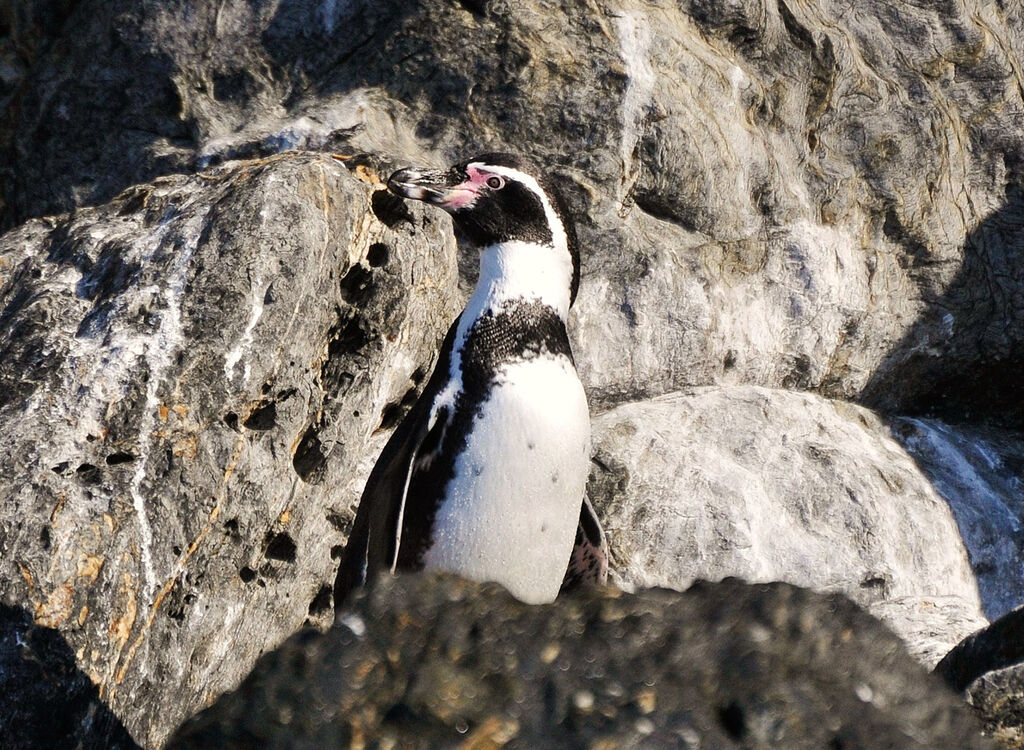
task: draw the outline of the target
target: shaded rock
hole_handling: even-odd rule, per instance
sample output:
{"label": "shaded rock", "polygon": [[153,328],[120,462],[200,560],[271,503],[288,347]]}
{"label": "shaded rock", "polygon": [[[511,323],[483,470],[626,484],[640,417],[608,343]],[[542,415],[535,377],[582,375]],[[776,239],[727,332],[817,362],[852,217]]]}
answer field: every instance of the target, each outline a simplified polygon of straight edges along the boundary
{"label": "shaded rock", "polygon": [[905,608],[893,606],[876,610],[899,635],[914,643],[931,663],[983,622],[976,580],[952,512],[879,418],[863,408],[810,395],[748,387],[698,389],[618,407],[594,419],[594,466],[588,490],[608,534],[613,582],[628,588],[659,586],[684,589],[696,579],[737,575],[756,581],[784,580],[802,586],[841,591],[865,607],[905,599]]}
{"label": "shaded rock", "polygon": [[946,500],[954,514],[971,559],[986,615],[991,619],[998,618],[1024,601],[1024,434],[992,428],[950,425],[937,420],[901,418],[891,421],[892,433],[918,464],[938,494]]}
{"label": "shaded rock", "polygon": [[10,750],[30,750],[75,746],[89,750],[130,750],[138,747],[122,725],[100,698],[98,688],[77,668],[75,656],[58,630],[34,624],[31,613],[21,608],[0,604],[0,742]]}
{"label": "shaded rock", "polygon": [[1010,748],[1020,748],[1024,743],[1024,665],[1018,664],[1014,666],[985,673],[972,683],[966,690],[966,696],[969,702],[973,706],[984,725],[985,733],[1003,745]]}
{"label": "shaded rock", "polygon": [[744,383],[818,391],[901,413],[932,412],[1021,423],[1017,377],[1024,339],[1021,316],[1024,153],[1020,75],[1024,19],[1014,5],[939,3],[920,8],[869,2],[852,15],[844,3],[707,2],[533,3],[372,2],[320,3],[82,1],[75,6],[68,32],[33,65],[0,160],[7,222],[106,199],[129,184],[234,158],[298,147],[398,153],[409,162],[441,164],[488,146],[528,151],[552,166],[581,217],[586,272],[577,311],[579,364],[595,404],[607,406],[695,385]]}
{"label": "shaded rock", "polygon": [[964,639],[939,662],[934,671],[957,691],[964,691],[968,701],[975,709],[985,724],[986,732],[1009,747],[1019,747],[1024,741],[1024,608],[1018,608]]}
{"label": "shaded rock", "polygon": [[1024,661],[1024,606],[1006,614],[963,640],[943,658],[934,671],[956,690],[961,691],[965,689],[980,676]]}
{"label": "shaded rock", "polygon": [[301,633],[261,660],[243,685],[183,726],[169,747],[333,747],[359,743],[407,743],[416,747],[503,745],[522,747],[613,746],[744,747],[985,747],[966,706],[924,673],[887,629],[842,596],[818,594],[783,584],[750,585],[734,580],[695,586],[683,594],[655,589],[632,595],[602,589],[537,607],[525,606],[494,585],[481,586],[448,578],[404,577],[383,580],[327,634]]}
{"label": "shaded rock", "polygon": [[381,220],[374,211],[373,190],[333,159],[311,155],[291,155],[259,162],[234,163],[193,177],[167,178],[131,189],[104,206],[30,223],[0,238],[0,429],[6,437],[0,464],[0,597],[30,610],[37,624],[58,629],[104,700],[143,746],[159,746],[172,727],[244,676],[256,658],[308,620],[330,621],[331,546],[342,545],[363,481],[393,419],[417,388],[454,313],[454,244],[447,226],[411,206],[406,218]]}

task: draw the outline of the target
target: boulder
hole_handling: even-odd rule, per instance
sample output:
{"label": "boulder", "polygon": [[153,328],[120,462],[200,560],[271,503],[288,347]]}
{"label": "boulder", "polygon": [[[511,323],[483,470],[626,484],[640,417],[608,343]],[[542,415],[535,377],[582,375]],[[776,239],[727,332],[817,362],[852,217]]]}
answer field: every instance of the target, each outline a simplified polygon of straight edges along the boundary
{"label": "boulder", "polygon": [[37,625],[61,631],[80,668],[137,742],[157,748],[176,724],[242,679],[258,656],[307,622],[331,620],[330,580],[366,475],[388,432],[415,397],[455,313],[454,243],[448,224],[414,206],[405,207],[355,177],[375,174],[365,162],[351,172],[331,157],[293,154],[135,186],[103,206],[30,222],[0,238],[0,429],[6,437],[0,467],[0,599],[28,610]]}
{"label": "boulder", "polygon": [[683,590],[696,580],[738,575],[753,581],[783,580],[801,586],[841,591],[865,607],[871,607],[931,665],[968,633],[985,623],[976,578],[951,509],[877,416],[861,407],[804,393],[740,386],[700,388],[618,407],[594,419],[594,468],[588,489],[610,542],[611,581],[630,590],[658,585]]}
{"label": "boulder", "polygon": [[986,426],[952,425],[935,419],[900,418],[891,420],[892,433],[918,465],[937,493],[945,499],[956,518],[960,533],[969,552],[986,616],[994,620],[1024,602],[1024,450],[1024,434]]}
{"label": "boulder", "polygon": [[374,591],[354,602],[328,634],[302,632],[262,659],[241,686],[179,729],[169,748],[334,747],[361,745],[496,747],[507,743],[525,747],[840,747],[988,747],[967,708],[910,658],[894,635],[842,595],[815,593],[784,584],[749,585],[736,580],[696,585],[684,593],[656,589],[628,595],[610,589],[585,591],[544,606],[523,605],[494,584],[482,586],[450,578],[419,575],[382,579]]}

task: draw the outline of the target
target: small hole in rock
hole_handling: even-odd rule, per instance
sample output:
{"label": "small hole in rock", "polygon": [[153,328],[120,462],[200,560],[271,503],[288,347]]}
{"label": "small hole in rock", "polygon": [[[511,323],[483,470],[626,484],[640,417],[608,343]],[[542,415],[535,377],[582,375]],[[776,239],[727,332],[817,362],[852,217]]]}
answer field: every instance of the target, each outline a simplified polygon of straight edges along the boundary
{"label": "small hole in rock", "polygon": [[107,456],[105,460],[108,465],[116,465],[134,461],[136,457],[132,454],[127,452],[115,452]]}
{"label": "small hole in rock", "polygon": [[258,431],[264,431],[272,429],[276,426],[276,401],[271,401],[254,409],[245,420],[243,424],[247,429]]}
{"label": "small hole in rock", "polygon": [[386,265],[389,259],[390,251],[389,247],[385,244],[381,243],[373,243],[368,250],[367,261],[371,267],[378,268]]}
{"label": "small hole in rock", "polygon": [[323,584],[309,606],[308,611],[309,615],[318,615],[330,610],[332,606],[332,590],[330,586]]}
{"label": "small hole in rock", "polygon": [[223,418],[224,423],[233,430],[238,431],[239,427],[239,422],[238,415],[233,412],[228,412]]}
{"label": "small hole in rock", "polygon": [[76,469],[76,473],[81,481],[90,484],[95,484],[99,482],[101,477],[100,470],[96,466],[87,463],[83,463]]}
{"label": "small hole in rock", "polygon": [[265,539],[266,549],[264,557],[290,563],[294,562],[296,558],[297,548],[291,537],[286,532],[280,532],[275,534],[269,532]]}
{"label": "small hole in rock", "polygon": [[731,701],[728,705],[718,708],[718,714],[719,722],[728,734],[735,740],[742,741],[747,733],[747,728],[745,722],[745,716],[742,707],[735,701]]}
{"label": "small hole in rock", "polygon": [[402,416],[404,410],[401,402],[393,402],[386,405],[382,411],[381,416],[381,420],[377,430],[391,429],[398,423]]}
{"label": "small hole in rock", "polygon": [[311,425],[305,432],[300,440],[293,457],[293,466],[296,472],[302,480],[309,484],[317,484],[323,481],[326,470],[327,458],[324,452],[322,444],[319,439],[317,428]]}
{"label": "small hole in rock", "polygon": [[345,275],[340,283],[340,290],[343,298],[352,305],[361,306],[369,299],[373,291],[373,273],[360,265],[354,265]]}
{"label": "small hole in rock", "polygon": [[252,582],[256,577],[256,572],[251,568],[247,566],[241,568],[239,572],[239,576],[242,581],[246,583]]}

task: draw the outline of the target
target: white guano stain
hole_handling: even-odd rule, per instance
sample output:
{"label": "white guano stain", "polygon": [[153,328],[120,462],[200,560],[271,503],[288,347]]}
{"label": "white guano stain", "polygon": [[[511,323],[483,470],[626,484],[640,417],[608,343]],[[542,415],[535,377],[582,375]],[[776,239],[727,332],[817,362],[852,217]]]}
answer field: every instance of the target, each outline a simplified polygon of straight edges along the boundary
{"label": "white guano stain", "polygon": [[[253,342],[253,332],[264,310],[264,300],[266,292],[262,285],[262,278],[258,274],[253,281],[251,289],[251,302],[252,306],[249,320],[238,344],[229,352],[225,356],[224,370],[226,379],[230,382],[233,378],[234,370],[244,351]],[[251,372],[250,363],[246,362],[243,369],[243,383],[248,383]]]}
{"label": "white guano stain", "polygon": [[[139,430],[139,459],[129,487],[139,528],[141,553],[147,598],[151,604],[157,587],[152,555],[152,531],[149,521],[143,488],[155,424],[160,405],[158,392],[165,373],[172,363],[177,352],[184,344],[181,316],[181,302],[187,286],[190,261],[196,249],[205,214],[201,214],[189,220],[180,230],[180,235],[190,239],[178,249],[178,254],[168,271],[165,283],[152,285],[142,291],[163,302],[163,308],[160,312],[157,328],[145,343],[144,355],[149,373],[146,390],[146,398]],[[163,245],[163,238],[159,234],[156,245],[144,260],[153,258]]]}
{"label": "white guano stain", "polygon": [[622,104],[622,127],[620,145],[620,156],[623,166],[623,184],[630,188],[635,181],[638,171],[633,158],[634,151],[643,134],[644,122],[653,97],[656,79],[650,63],[650,54],[652,34],[647,17],[638,11],[624,11],[616,16],[615,22],[622,59],[626,69],[627,81]]}

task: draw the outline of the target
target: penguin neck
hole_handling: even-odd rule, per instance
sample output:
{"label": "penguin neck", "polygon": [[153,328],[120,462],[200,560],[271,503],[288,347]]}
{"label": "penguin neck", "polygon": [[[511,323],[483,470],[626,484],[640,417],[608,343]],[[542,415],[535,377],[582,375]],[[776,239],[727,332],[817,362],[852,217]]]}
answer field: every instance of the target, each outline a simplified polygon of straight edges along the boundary
{"label": "penguin neck", "polygon": [[467,317],[473,319],[489,311],[498,311],[517,300],[542,303],[555,311],[564,324],[568,317],[573,270],[571,257],[567,248],[515,240],[509,240],[484,247],[480,254],[480,273],[476,287],[466,308]]}

